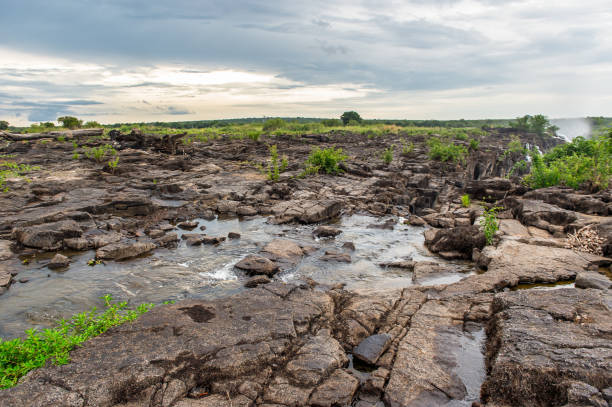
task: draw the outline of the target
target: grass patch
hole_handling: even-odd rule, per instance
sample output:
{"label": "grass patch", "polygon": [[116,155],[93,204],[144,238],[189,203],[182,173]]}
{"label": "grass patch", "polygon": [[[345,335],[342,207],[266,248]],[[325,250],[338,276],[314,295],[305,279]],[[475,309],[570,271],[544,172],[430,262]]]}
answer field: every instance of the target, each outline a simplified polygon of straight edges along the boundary
{"label": "grass patch", "polygon": [[16,385],[19,379],[30,371],[43,366],[48,362],[57,365],[63,365],[70,361],[69,352],[87,340],[101,334],[110,328],[133,320],[150,310],[155,305],[145,303],[132,310],[127,308],[127,302],[121,302],[113,303],[110,294],[103,297],[105,310],[99,313],[95,307],[90,311],[77,314],[68,320],[62,320],[58,322],[58,327],[41,331],[34,329],[27,330],[25,339],[0,340],[0,388],[8,388]]}
{"label": "grass patch", "polygon": [[434,137],[428,140],[427,143],[429,147],[429,157],[432,159],[444,162],[448,162],[463,163],[467,154],[467,147],[460,145],[456,145],[450,141],[445,141],[440,138]]}
{"label": "grass patch", "polygon": [[37,166],[32,166],[24,164],[19,164],[12,161],[0,161],[0,191],[4,192],[8,192],[9,189],[6,185],[6,179],[10,178],[15,177],[25,178],[29,183],[29,179],[24,175],[28,172],[41,169]]}
{"label": "grass patch", "polygon": [[461,202],[463,207],[465,208],[469,208],[471,204],[471,202],[470,198],[468,194],[465,194],[461,196]]}

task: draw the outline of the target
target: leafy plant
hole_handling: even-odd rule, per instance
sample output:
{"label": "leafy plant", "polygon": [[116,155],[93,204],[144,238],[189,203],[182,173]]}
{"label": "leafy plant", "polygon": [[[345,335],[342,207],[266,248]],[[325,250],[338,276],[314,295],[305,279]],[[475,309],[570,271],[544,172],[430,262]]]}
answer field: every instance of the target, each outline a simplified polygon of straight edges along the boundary
{"label": "leafy plant", "polygon": [[405,139],[401,138],[400,140],[402,144],[402,155],[408,155],[414,151],[414,143],[410,142],[406,142]]}
{"label": "leafy plant", "polygon": [[382,155],[382,158],[385,164],[389,165],[392,162],[393,158],[393,152],[395,147],[396,146],[392,145],[387,148],[384,151]]}
{"label": "leafy plant", "polygon": [[475,151],[479,149],[480,141],[472,138],[472,139],[469,140],[469,149]]}
{"label": "leafy plant", "polygon": [[72,156],[72,157],[74,160],[78,160],[80,158],[80,154],[77,152],[75,150]]}
{"label": "leafy plant", "polygon": [[118,165],[119,160],[119,156],[116,156],[116,158],[107,162],[112,174],[113,173],[114,174]]}
{"label": "leafy plant", "polygon": [[427,143],[429,147],[429,158],[445,162],[451,161],[456,163],[465,161],[465,157],[467,154],[467,147],[460,145],[456,145],[451,142],[443,141],[439,138],[434,137],[429,139]]}
{"label": "leafy plant", "polygon": [[4,192],[8,192],[9,189],[6,185],[6,179],[13,177],[25,178],[25,180],[29,182],[29,179],[25,177],[25,174],[31,171],[40,170],[40,167],[36,166],[32,166],[25,164],[19,164],[12,161],[0,161],[0,191]]}
{"label": "leafy plant", "polygon": [[267,132],[270,131],[277,130],[286,126],[286,122],[283,119],[279,118],[274,118],[266,121],[263,125],[263,131]]}
{"label": "leafy plant", "polygon": [[66,140],[64,136],[58,136],[57,139],[58,142],[62,142],[62,143],[66,141],[64,140]]}
{"label": "leafy plant", "polygon": [[77,314],[67,320],[59,320],[57,328],[45,329],[41,332],[35,329],[27,329],[25,339],[0,340],[0,388],[6,388],[14,386],[20,378],[30,371],[43,366],[49,361],[57,366],[70,362],[69,351],[91,338],[100,335],[111,327],[135,320],[139,316],[149,311],[155,305],[144,303],[133,310],[127,309],[127,302],[113,303],[111,295],[104,295],[103,299],[105,309],[99,313],[95,307],[89,311]]}
{"label": "leafy plant", "polygon": [[278,181],[279,177],[280,170],[278,160],[278,156],[277,145],[273,145],[269,147],[270,157],[270,161],[268,167],[268,179],[272,181]]}
{"label": "leafy plant", "polygon": [[484,208],[483,218],[481,222],[481,226],[483,226],[486,243],[489,245],[493,244],[493,239],[495,234],[499,229],[499,221],[497,216],[497,212],[504,208],[498,207],[493,207],[489,209]]}
{"label": "leafy plant", "polygon": [[281,160],[280,172],[283,172],[287,170],[289,164],[288,162],[288,158],[287,156],[283,156]]}
{"label": "leafy plant", "polygon": [[107,154],[113,156],[117,155],[117,151],[110,145],[106,144],[101,146],[89,148],[85,150],[85,154],[87,158],[92,159],[100,164],[104,160]]}
{"label": "leafy plant", "polygon": [[346,160],[349,157],[343,153],[341,148],[336,149],[332,147],[324,149],[314,147],[306,161],[306,169],[304,173],[305,175],[315,174],[323,171],[328,174],[333,174],[335,175],[343,172],[339,167],[340,163]]}
{"label": "leafy plant", "polygon": [[468,194],[465,194],[461,196],[461,200],[462,206],[466,208],[470,207],[471,203],[471,202],[470,198]]}

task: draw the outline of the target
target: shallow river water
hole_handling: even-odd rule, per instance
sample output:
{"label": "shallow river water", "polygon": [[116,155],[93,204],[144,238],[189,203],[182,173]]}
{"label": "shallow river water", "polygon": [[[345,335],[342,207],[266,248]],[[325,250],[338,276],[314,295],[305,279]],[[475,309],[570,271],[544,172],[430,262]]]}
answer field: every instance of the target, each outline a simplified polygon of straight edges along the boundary
{"label": "shallow river water", "polygon": [[[380,267],[379,263],[411,259],[441,261],[439,257],[433,257],[423,246],[423,229],[402,224],[400,218],[392,231],[368,227],[384,220],[362,214],[341,218],[335,225],[344,232],[334,239],[316,239],[311,235],[315,225],[275,225],[267,223],[265,218],[198,220],[199,224],[192,232],[200,232],[199,226],[205,226],[205,233],[212,236],[226,236],[230,232],[240,232],[241,239],[228,240],[218,245],[187,246],[182,240],[176,249],[160,249],[147,256],[123,262],[110,262],[92,267],[86,263],[95,256],[95,252],[64,253],[71,257],[71,265],[66,271],[53,271],[45,267],[50,255],[33,257],[18,275],[17,280],[5,294],[0,297],[0,337],[7,338],[22,335],[25,328],[50,326],[54,320],[101,305],[100,296],[110,294],[116,299],[126,300],[133,304],[145,302],[160,303],[166,300],[178,300],[186,298],[211,298],[230,295],[243,289],[245,274],[233,267],[245,255],[258,252],[267,242],[280,237],[290,239],[302,244],[316,246],[319,250],[307,256],[294,268],[277,274],[276,278],[290,283],[309,277],[323,283],[345,283],[348,290],[371,291],[406,287],[413,284],[412,273],[404,269]],[[457,262],[449,265],[454,271],[445,275],[421,281],[420,284],[432,284],[449,283],[460,280],[473,272],[470,265]],[[327,262],[319,259],[327,249],[345,251],[341,247],[344,242],[353,242],[356,248],[352,254],[352,263]],[[178,235],[188,232],[177,229]]]}

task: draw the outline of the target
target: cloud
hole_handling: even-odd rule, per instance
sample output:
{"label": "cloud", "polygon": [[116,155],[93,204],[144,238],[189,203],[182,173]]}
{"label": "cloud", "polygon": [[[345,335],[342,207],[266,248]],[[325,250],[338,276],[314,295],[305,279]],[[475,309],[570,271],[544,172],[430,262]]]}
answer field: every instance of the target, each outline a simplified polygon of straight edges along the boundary
{"label": "cloud", "polygon": [[[0,19],[2,44],[0,64],[0,114],[15,115],[16,95],[41,106],[19,104],[20,112],[39,109],[32,117],[40,117],[60,108],[80,114],[101,114],[100,118],[123,121],[177,115],[199,118],[206,115],[220,117],[233,112],[250,115],[269,105],[285,112],[291,106],[295,115],[319,115],[342,110],[348,104],[368,109],[365,113],[405,112],[405,116],[422,114],[423,108],[449,116],[481,117],[492,108],[484,99],[466,98],[462,92],[486,93],[498,103],[493,114],[506,117],[521,109],[509,98],[498,98],[500,92],[528,102],[523,108],[555,115],[574,113],[604,114],[612,110],[609,94],[612,75],[611,11],[608,0],[591,0],[587,6],[580,0],[507,1],[481,0],[352,0],[292,2],[273,0],[178,0],[170,2],[159,0],[84,0],[80,1],[6,0]],[[415,107],[414,98],[429,93],[432,97]],[[176,110],[155,111],[155,106],[176,106]],[[579,101],[568,108],[564,100]],[[448,100],[437,99],[443,93]]]}

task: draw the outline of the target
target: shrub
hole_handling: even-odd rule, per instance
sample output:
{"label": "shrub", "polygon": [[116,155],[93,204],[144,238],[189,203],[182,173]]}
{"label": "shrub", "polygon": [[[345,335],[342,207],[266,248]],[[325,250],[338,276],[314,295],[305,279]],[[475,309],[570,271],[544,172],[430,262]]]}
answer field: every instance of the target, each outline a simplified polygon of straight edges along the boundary
{"label": "shrub", "polygon": [[286,126],[286,122],[283,119],[279,118],[274,118],[266,121],[263,125],[263,131],[267,132],[277,130]]}
{"label": "shrub", "polygon": [[8,121],[0,120],[0,130],[7,130],[9,126],[9,122]]}
{"label": "shrub", "polygon": [[80,128],[82,125],[82,120],[80,120],[75,117],[69,116],[58,117],[57,121],[61,123],[63,127],[71,129]]}
{"label": "shrub", "polygon": [[44,366],[49,361],[56,365],[61,365],[69,362],[69,351],[92,337],[98,336],[112,327],[135,319],[152,308],[154,304],[142,304],[134,310],[127,309],[127,302],[112,303],[112,297],[108,295],[103,297],[106,310],[100,313],[94,307],[91,311],[77,314],[68,320],[60,320],[57,328],[47,329],[40,332],[35,329],[26,330],[26,337],[9,340],[0,340],[0,388],[6,388],[14,386],[20,378],[31,370]]}
{"label": "shrub", "polygon": [[326,119],[321,121],[321,124],[326,127],[337,127],[342,125],[343,123],[341,120],[337,119]]}
{"label": "shrub", "polygon": [[475,139],[470,139],[469,144],[469,148],[474,151],[478,150],[479,148],[480,141]]}
{"label": "shrub", "polygon": [[[100,164],[104,160],[107,154],[109,154],[113,156],[117,155],[117,151],[111,146],[107,144],[101,146],[89,148],[85,150],[85,154],[87,158],[92,159]],[[190,140],[187,141],[190,142]]]}
{"label": "shrub", "polygon": [[257,130],[255,130],[247,133],[247,137],[256,142],[259,142],[260,140],[261,132]]}
{"label": "shrub", "polygon": [[471,203],[471,202],[470,198],[468,194],[465,194],[461,196],[461,200],[462,206],[466,208],[470,207]]}
{"label": "shrub", "polygon": [[407,142],[402,138],[400,140],[402,144],[402,155],[409,155],[414,149],[414,144],[411,142]]}
{"label": "shrub", "polygon": [[499,221],[497,217],[497,211],[504,208],[498,207],[493,207],[489,209],[484,208],[483,218],[481,222],[481,226],[483,226],[485,238],[488,245],[493,244],[493,239],[495,234],[499,229]]}
{"label": "shrub", "polygon": [[558,185],[564,185],[576,189],[583,187],[593,190],[604,189],[608,187],[610,178],[612,174],[612,138],[606,137],[600,137],[590,140],[586,140],[582,138],[578,138],[568,144],[557,147],[543,157],[535,149],[530,152],[532,162],[531,171],[524,179],[528,185],[534,188],[540,188]]}
{"label": "shrub", "polygon": [[336,149],[332,147],[330,148],[322,149],[315,147],[311,152],[306,162],[306,169],[304,172],[305,175],[315,174],[323,171],[328,174],[338,174],[343,172],[339,167],[340,163],[346,160],[349,157],[343,153],[341,148]]}
{"label": "shrub", "polygon": [[278,181],[280,169],[279,169],[277,145],[273,145],[269,147],[270,157],[270,161],[268,167],[268,179],[272,181]]}
{"label": "shrub", "polygon": [[467,151],[466,147],[460,145],[456,145],[451,142],[444,142],[438,138],[430,138],[427,143],[429,147],[429,158],[445,162],[451,161],[456,163],[460,162],[464,162]]}
{"label": "shrub", "polygon": [[349,125],[351,121],[353,121],[357,123],[357,125],[361,123],[362,119],[358,113],[354,111],[346,111],[348,112],[344,112],[341,116],[340,119],[344,125]]}
{"label": "shrub", "polygon": [[96,121],[88,121],[82,126],[85,128],[97,128],[101,127],[100,123],[99,123]]}
{"label": "shrub", "polygon": [[116,156],[116,158],[112,160],[108,161],[108,164],[109,168],[113,174],[114,174],[118,165],[119,160],[119,156]]}
{"label": "shrub", "polygon": [[393,158],[393,152],[395,147],[396,146],[392,145],[387,148],[384,151],[382,155],[382,158],[385,164],[389,165],[392,162]]}

